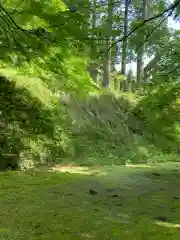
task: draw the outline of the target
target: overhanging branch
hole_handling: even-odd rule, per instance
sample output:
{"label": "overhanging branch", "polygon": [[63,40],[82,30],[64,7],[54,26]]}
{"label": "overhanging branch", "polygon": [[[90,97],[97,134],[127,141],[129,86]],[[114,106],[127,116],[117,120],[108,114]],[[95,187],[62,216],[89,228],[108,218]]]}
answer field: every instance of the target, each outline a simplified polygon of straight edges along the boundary
{"label": "overhanging branch", "polygon": [[136,49],[136,53],[138,50],[141,46],[142,45],[148,41],[148,40],[151,36],[156,30],[157,28],[161,26],[164,21],[166,21],[167,18],[171,16],[174,10],[174,9],[170,11],[167,16],[160,21],[153,29],[149,34],[148,32],[148,36],[147,34],[145,40],[141,43],[140,43]]}
{"label": "overhanging branch", "polygon": [[109,51],[112,47],[118,43],[123,41],[133,34],[133,33],[146,24],[146,23],[156,19],[163,16],[166,13],[170,11],[171,12],[173,12],[180,3],[180,0],[177,0],[166,9],[162,12],[156,15],[151,17],[151,18],[144,20],[130,31],[129,33],[116,41],[110,45],[110,47],[105,51]]}

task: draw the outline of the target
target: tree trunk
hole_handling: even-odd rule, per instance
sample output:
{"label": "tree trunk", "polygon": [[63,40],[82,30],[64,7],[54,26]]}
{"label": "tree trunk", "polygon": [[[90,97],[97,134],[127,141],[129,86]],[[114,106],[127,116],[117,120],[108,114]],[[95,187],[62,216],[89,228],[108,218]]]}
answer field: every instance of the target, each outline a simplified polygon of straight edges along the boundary
{"label": "tree trunk", "polygon": [[[121,74],[126,75],[126,68],[127,52],[127,39],[126,37],[123,41],[122,46],[122,57],[121,70]],[[128,32],[128,14],[129,0],[125,0],[125,4],[124,19],[124,30],[123,35],[124,37],[127,36]],[[126,80],[124,80],[122,88],[123,91],[126,91],[127,87],[126,84],[127,86]]]}
{"label": "tree trunk", "polygon": [[[92,20],[92,28],[95,28],[96,26],[96,0],[93,0],[93,7]],[[94,37],[94,36],[93,35],[93,37]]]}
{"label": "tree trunk", "polygon": [[98,74],[98,70],[97,69],[98,67],[96,63],[91,62],[87,68],[87,72],[88,71],[90,76],[94,82],[97,82]]}
{"label": "tree trunk", "polygon": [[103,67],[103,79],[102,86],[106,88],[109,88],[110,80],[110,51],[108,51],[104,54]]}
{"label": "tree trunk", "polygon": [[145,66],[143,70],[144,76],[144,81],[147,81],[151,75],[152,73],[156,68],[157,64],[160,59],[160,55],[158,54],[156,54],[154,58],[146,65],[146,68]]}
{"label": "tree trunk", "polygon": [[96,0],[93,0],[93,4],[92,19],[92,37],[91,35],[92,39],[92,54],[91,59],[92,59],[89,64],[88,69],[88,71],[90,75],[93,80],[93,81],[97,82],[97,78],[98,72],[97,67],[98,69],[98,65],[95,61],[97,60],[94,60],[93,53],[97,50],[95,49],[96,43],[96,33],[94,32],[93,31],[94,28],[95,30],[97,18],[96,13]]}
{"label": "tree trunk", "polygon": [[106,88],[109,88],[110,79],[111,65],[111,49],[108,48],[111,46],[112,26],[112,22],[113,8],[113,0],[108,0],[108,9],[107,26],[107,40],[105,42],[105,50],[103,62],[103,70],[104,74],[103,75],[103,79],[102,86]]}
{"label": "tree trunk", "polygon": [[132,92],[132,87],[133,77],[133,73],[131,69],[130,68],[127,75],[127,79],[126,82],[127,80],[128,90],[130,92]]}
{"label": "tree trunk", "polygon": [[[127,50],[127,39],[126,37],[123,41],[122,46],[122,59],[121,68],[121,72],[124,76],[126,73],[126,66]],[[128,12],[129,0],[125,0],[125,5],[124,20],[124,29],[123,36],[126,36],[128,32]]]}
{"label": "tree trunk", "polygon": [[[144,50],[144,46],[145,34],[142,39],[141,46],[139,48],[137,52],[137,74],[136,79],[137,83],[137,87],[139,87],[140,83],[142,82],[143,72],[143,64]],[[139,12],[139,19],[142,20],[146,20],[147,18],[147,1],[149,0],[143,0],[143,3],[142,12]]]}

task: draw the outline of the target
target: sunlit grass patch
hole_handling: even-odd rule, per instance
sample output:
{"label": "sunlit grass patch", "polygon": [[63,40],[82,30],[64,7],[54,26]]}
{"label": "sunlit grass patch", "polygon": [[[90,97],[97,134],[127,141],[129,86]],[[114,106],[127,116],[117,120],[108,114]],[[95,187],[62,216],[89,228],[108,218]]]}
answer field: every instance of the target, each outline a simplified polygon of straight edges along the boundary
{"label": "sunlit grass patch", "polygon": [[132,168],[151,168],[154,167],[147,164],[126,164],[127,167]]}
{"label": "sunlit grass patch", "polygon": [[63,173],[72,173],[76,174],[91,175],[95,174],[95,175],[99,176],[106,175],[106,174],[103,167],[101,167],[98,169],[94,168],[94,167],[78,166],[69,165],[65,166],[61,165],[56,165],[58,166],[53,166],[51,169],[51,171],[55,171]]}
{"label": "sunlit grass patch", "polygon": [[170,228],[175,228],[180,231],[180,224],[167,223],[165,222],[156,221],[155,224],[156,224],[163,227]]}
{"label": "sunlit grass patch", "polygon": [[[39,169],[22,172],[6,172],[0,173],[0,200],[1,204],[0,213],[0,239],[7,240],[11,239],[20,240],[30,239],[33,240],[38,239],[42,240],[46,239],[63,240],[71,239],[75,240],[88,239],[110,239],[114,240],[118,239],[137,240],[151,239],[155,240],[164,239],[171,240],[178,239],[179,235],[178,229],[180,220],[179,213],[179,206],[180,188],[178,175],[172,176],[174,172],[170,169],[165,171],[162,167],[164,175],[157,178],[151,175],[155,168],[130,168],[125,166],[99,167],[87,167],[77,168],[73,166],[64,167],[64,172],[43,170]],[[80,172],[89,172],[94,174],[85,175]],[[90,194],[90,189],[96,191],[96,194]],[[163,219],[168,220],[167,224],[162,222]],[[100,176],[99,172],[106,173]],[[73,171],[66,172],[68,169]],[[161,167],[157,169],[160,171]]]}

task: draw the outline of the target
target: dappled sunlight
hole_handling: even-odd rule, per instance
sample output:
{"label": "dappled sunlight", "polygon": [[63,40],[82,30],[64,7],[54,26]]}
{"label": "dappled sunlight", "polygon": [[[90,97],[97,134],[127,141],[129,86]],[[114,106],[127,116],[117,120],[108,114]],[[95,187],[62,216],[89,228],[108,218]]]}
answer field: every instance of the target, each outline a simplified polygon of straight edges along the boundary
{"label": "dappled sunlight", "polygon": [[[117,181],[118,178],[121,183],[123,183],[124,181],[130,183],[130,181],[132,185],[137,184],[144,185],[145,183],[149,184],[150,179],[155,175],[159,175],[163,174],[164,175],[166,170],[167,171],[172,174],[175,172],[178,172],[180,168],[180,164],[176,163],[176,164],[171,163],[167,164],[161,163],[157,163],[155,164],[127,164],[124,166],[113,165],[111,166],[79,166],[71,164],[63,165],[55,165],[50,168],[49,167],[49,171],[56,172],[74,174],[78,174],[91,176],[102,177],[104,176],[106,179],[110,179],[112,181]],[[141,179],[142,177],[143,181],[141,184],[137,182],[137,179]],[[157,172],[153,173],[155,169]],[[131,186],[128,187],[131,188]]]}
{"label": "dappled sunlight", "polygon": [[103,176],[107,174],[104,170],[103,172],[103,168],[101,169],[96,169],[88,167],[82,166],[83,167],[79,166],[80,167],[76,166],[70,166],[72,165],[64,166],[58,165],[56,166],[51,168],[51,171],[57,171],[63,173],[71,173],[75,174],[92,175]]}
{"label": "dappled sunlight", "polygon": [[146,164],[126,164],[125,166],[129,168],[140,168],[157,169],[161,170],[164,169],[179,169],[180,167],[180,163],[178,162],[171,162],[167,163],[162,163]]}
{"label": "dappled sunlight", "polygon": [[148,151],[147,148],[146,148],[143,146],[138,146],[138,151],[140,155],[148,155]]}
{"label": "dappled sunlight", "polygon": [[146,164],[126,164],[126,167],[131,168],[156,168],[154,166]]}
{"label": "dappled sunlight", "polygon": [[83,234],[78,234],[85,239],[91,239],[95,237],[88,233],[81,233]]}
{"label": "dappled sunlight", "polygon": [[0,27],[0,46],[1,50],[0,63],[0,192],[0,240],[60,240],[151,240],[173,240],[180,239],[180,86],[180,60],[180,33],[170,28],[166,17],[177,19],[180,12],[180,0],[156,1],[154,9],[148,2],[119,1],[105,0],[107,1],[35,0],[24,1],[16,0],[0,1],[1,22]]}
{"label": "dappled sunlight", "polygon": [[0,74],[8,79],[8,81],[13,82],[16,84],[17,89],[19,88],[21,89],[22,88],[27,90],[31,96],[36,98],[43,104],[48,107],[50,102],[56,98],[54,97],[53,96],[52,92],[49,88],[48,90],[47,84],[37,77],[31,77],[25,76],[21,74],[12,68],[10,67],[8,67],[4,69],[2,68],[0,68]]}
{"label": "dappled sunlight", "polygon": [[[178,210],[178,201],[174,198],[173,204],[169,205],[170,198],[178,197],[179,181],[172,182],[174,183],[161,181],[161,177],[156,182],[156,175],[151,179],[143,173],[147,171],[141,163],[139,166],[143,166],[141,170],[125,166],[108,166],[104,167],[98,166],[76,166],[72,164],[61,164],[42,171],[33,172],[32,170],[16,173],[7,172],[8,178],[2,175],[1,184],[2,192],[1,199],[2,207],[0,211],[3,221],[2,228],[7,230],[10,225],[13,231],[7,232],[3,229],[0,233],[6,234],[11,237],[11,234],[17,234],[19,240],[20,234],[16,229],[18,229],[19,223],[24,235],[37,239],[41,233],[41,238],[54,239],[122,239],[137,239],[137,233],[140,239],[149,239],[151,234],[157,234],[156,239],[165,232],[162,227],[167,227],[167,232],[173,231],[169,228],[180,228],[177,224],[168,225],[160,222],[154,222],[156,216],[165,216],[170,220],[175,218],[179,223]],[[166,180],[171,177],[167,171]],[[175,234],[179,234],[179,231],[174,230]],[[152,173],[149,167],[147,172]],[[16,204],[17,208],[13,208],[14,204]],[[148,231],[145,230],[148,225]],[[173,213],[170,208],[174,209]]]}
{"label": "dappled sunlight", "polygon": [[176,224],[167,222],[156,221],[155,223],[156,225],[168,228],[176,228],[176,229],[180,230],[180,224]]}

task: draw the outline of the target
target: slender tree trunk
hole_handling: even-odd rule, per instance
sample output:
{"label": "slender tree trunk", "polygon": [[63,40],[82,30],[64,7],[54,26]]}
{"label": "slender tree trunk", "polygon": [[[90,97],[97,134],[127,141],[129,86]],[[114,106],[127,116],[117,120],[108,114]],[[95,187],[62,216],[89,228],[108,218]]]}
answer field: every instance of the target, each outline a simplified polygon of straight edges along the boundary
{"label": "slender tree trunk", "polygon": [[108,9],[107,26],[108,33],[107,36],[107,40],[105,42],[105,50],[103,62],[103,70],[104,72],[102,86],[106,88],[109,88],[110,79],[111,65],[111,49],[109,49],[109,48],[111,44],[112,28],[112,24],[113,6],[113,0],[108,0]]}
{"label": "slender tree trunk", "polygon": [[[122,46],[122,55],[121,70],[121,74],[126,75],[126,69],[127,53],[127,39],[126,37],[123,41]],[[125,0],[125,4],[124,19],[124,29],[123,36],[125,37],[128,33],[128,12],[129,4],[129,0]],[[127,87],[127,85],[126,87],[127,83],[126,80],[124,80],[121,85],[121,90],[126,91]]]}
{"label": "slender tree trunk", "polygon": [[102,86],[106,88],[109,88],[110,80],[110,51],[106,51],[108,52],[104,54],[103,67],[103,73],[104,71],[103,77],[103,81]]}
{"label": "slender tree trunk", "polygon": [[95,28],[96,26],[96,0],[93,0],[93,7],[92,20],[92,28]]}
{"label": "slender tree trunk", "polygon": [[[137,83],[137,87],[139,87],[140,83],[142,82],[143,74],[143,65],[144,49],[144,45],[145,35],[144,35],[141,41],[142,41],[141,45],[138,50],[137,55],[137,74],[136,79]],[[143,12],[139,13],[140,15],[139,19],[142,20],[146,20],[147,18],[147,0],[143,0],[143,4],[142,11]]]}
{"label": "slender tree trunk", "polygon": [[97,16],[96,15],[96,0],[93,0],[93,4],[92,19],[92,37],[91,35],[92,39],[92,53],[91,60],[88,67],[88,71],[92,79],[96,82],[97,82],[97,77],[98,73],[97,66],[98,68],[97,64],[94,59],[93,54],[96,50],[95,48],[96,44],[96,34],[93,30],[95,29],[96,25]]}
{"label": "slender tree trunk", "polygon": [[[125,38],[122,44],[122,58],[121,69],[121,73],[125,75],[126,73],[126,66],[127,50],[127,38]],[[125,0],[125,5],[124,20],[124,30],[123,35],[126,36],[128,32],[128,14],[129,0]]]}

